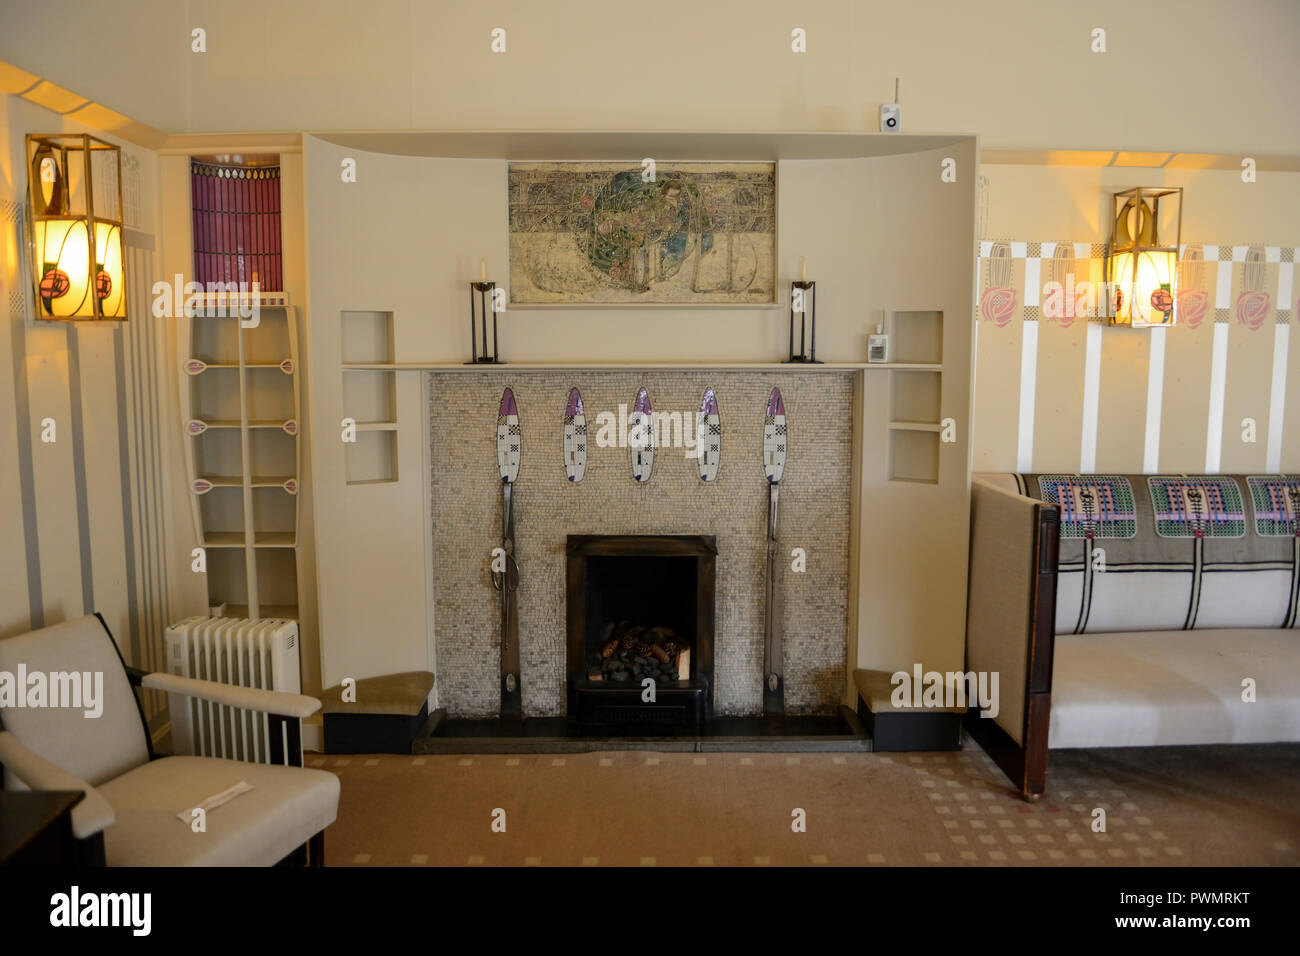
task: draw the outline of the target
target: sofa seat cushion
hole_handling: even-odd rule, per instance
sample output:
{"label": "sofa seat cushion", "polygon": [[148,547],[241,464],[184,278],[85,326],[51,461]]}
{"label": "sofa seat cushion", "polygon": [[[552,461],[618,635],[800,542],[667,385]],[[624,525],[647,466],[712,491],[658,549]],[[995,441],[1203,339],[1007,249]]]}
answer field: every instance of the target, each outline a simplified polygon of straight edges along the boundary
{"label": "sofa seat cushion", "polygon": [[[100,791],[116,813],[116,824],[105,831],[106,862],[111,866],[262,866],[276,863],[336,819],[340,788],[338,777],[325,771],[192,756],[174,756],[151,761],[101,785]],[[206,832],[195,832],[176,815],[241,782],[250,784],[252,789],[206,812]]]}
{"label": "sofa seat cushion", "polygon": [[[1049,743],[1050,748],[1066,748],[1300,741],[1300,637],[1295,631],[1278,629],[1211,629],[1191,631],[1157,631],[1075,635],[1057,634],[1055,640]],[[1255,702],[1242,700],[1244,678],[1255,680]]]}

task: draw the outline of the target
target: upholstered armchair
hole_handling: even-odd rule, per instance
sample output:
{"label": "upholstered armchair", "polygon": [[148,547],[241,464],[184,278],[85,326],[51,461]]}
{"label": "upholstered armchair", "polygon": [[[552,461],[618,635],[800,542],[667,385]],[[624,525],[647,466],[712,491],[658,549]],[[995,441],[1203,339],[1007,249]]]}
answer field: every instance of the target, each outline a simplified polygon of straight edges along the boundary
{"label": "upholstered armchair", "polygon": [[[258,866],[290,861],[323,864],[323,832],[336,818],[340,787],[336,775],[301,767],[300,720],[319,709],[319,700],[301,695],[239,687],[159,673],[129,672],[105,623],[97,614],[0,640],[0,671],[12,676],[77,672],[103,675],[99,716],[89,716],[82,707],[27,706],[28,698],[10,703],[0,694],[0,760],[7,789],[80,790],[86,795],[72,810],[72,822],[84,862],[123,866],[177,865]],[[284,764],[254,763],[208,757],[155,755],[133,684],[269,716]],[[250,787],[207,810],[202,829],[194,824],[193,809],[241,784]]]}

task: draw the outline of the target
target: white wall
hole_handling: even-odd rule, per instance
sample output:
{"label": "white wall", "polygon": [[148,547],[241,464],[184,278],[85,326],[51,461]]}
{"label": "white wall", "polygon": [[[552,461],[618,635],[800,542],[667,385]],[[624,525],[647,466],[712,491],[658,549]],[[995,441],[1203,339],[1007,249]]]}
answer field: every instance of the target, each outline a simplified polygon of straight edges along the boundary
{"label": "white wall", "polygon": [[[892,99],[894,78],[900,76],[905,130],[978,132],[987,146],[1300,154],[1300,131],[1294,107],[1295,41],[1300,32],[1300,6],[1292,0],[1096,0],[1087,4],[1005,0],[995,5],[957,0],[709,0],[663,0],[651,5],[623,0],[486,0],[428,3],[376,0],[359,7],[353,0],[116,0],[50,0],[37,4],[9,4],[0,15],[0,57],[164,131],[493,128],[656,129],[877,129],[877,104]],[[807,31],[807,54],[792,54],[789,35],[796,26]],[[506,53],[489,52],[491,28],[507,29]],[[1091,30],[1106,29],[1108,53],[1091,53]],[[207,53],[191,53],[191,29],[206,29]]]}
{"label": "white wall", "polygon": [[[170,621],[204,607],[186,544],[187,508],[178,458],[180,431],[173,395],[175,367],[166,348],[167,325],[150,314],[150,293],[161,232],[157,192],[157,158],[148,151],[122,143],[126,160],[138,164],[141,203],[138,214],[127,216],[126,243],[129,322],[121,323],[34,322],[21,259],[26,250],[12,222],[5,218],[0,244],[0,292],[5,328],[0,343],[0,636],[101,611],[128,661],[146,667],[161,667],[162,631]],[[85,131],[54,113],[11,95],[0,97],[0,200],[22,203],[27,185],[24,134]],[[41,442],[42,421],[54,418],[56,442]],[[152,717],[160,701],[150,700]]]}

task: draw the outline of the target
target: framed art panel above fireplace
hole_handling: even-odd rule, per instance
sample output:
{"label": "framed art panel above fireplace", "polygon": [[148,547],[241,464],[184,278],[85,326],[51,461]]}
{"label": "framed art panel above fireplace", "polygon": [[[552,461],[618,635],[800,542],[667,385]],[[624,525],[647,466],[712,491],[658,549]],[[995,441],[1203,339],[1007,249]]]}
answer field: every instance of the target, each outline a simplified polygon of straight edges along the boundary
{"label": "framed art panel above fireplace", "polygon": [[508,169],[510,305],[769,305],[776,302],[776,165],[772,163],[658,163],[648,159],[622,163],[512,163]]}

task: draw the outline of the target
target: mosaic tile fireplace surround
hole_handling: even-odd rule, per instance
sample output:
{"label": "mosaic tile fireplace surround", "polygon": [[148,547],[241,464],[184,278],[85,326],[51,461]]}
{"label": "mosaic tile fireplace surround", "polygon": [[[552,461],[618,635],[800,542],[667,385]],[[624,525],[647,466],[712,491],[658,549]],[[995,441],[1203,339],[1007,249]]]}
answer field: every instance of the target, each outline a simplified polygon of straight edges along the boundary
{"label": "mosaic tile fireplace surround", "polygon": [[[495,450],[495,418],[503,387],[512,387],[519,406],[523,458],[515,486],[515,553],[520,569],[518,606],[524,716],[563,716],[566,711],[566,542],[569,535],[708,535],[717,538],[716,611],[713,646],[713,713],[724,717],[762,713],[763,620],[767,495],[761,460],[763,414],[771,387],[781,388],[789,420],[789,459],[781,485],[781,554],[783,561],[786,709],[790,714],[833,714],[844,691],[851,464],[852,372],[824,371],[515,371],[429,372],[434,612],[439,701],[451,717],[494,717],[499,703],[500,604],[488,574],[491,549],[500,545],[502,495]],[[696,460],[680,447],[657,447],[650,482],[634,482],[627,447],[599,447],[599,414],[630,407],[640,386],[646,386],[655,412],[678,412],[690,431],[705,388],[715,388],[722,425],[721,465],[715,482],[700,481]],[[589,449],[585,476],[579,484],[567,481],[561,449],[565,402],[576,385],[585,403]],[[806,550],[807,572],[791,570],[793,548]]]}

